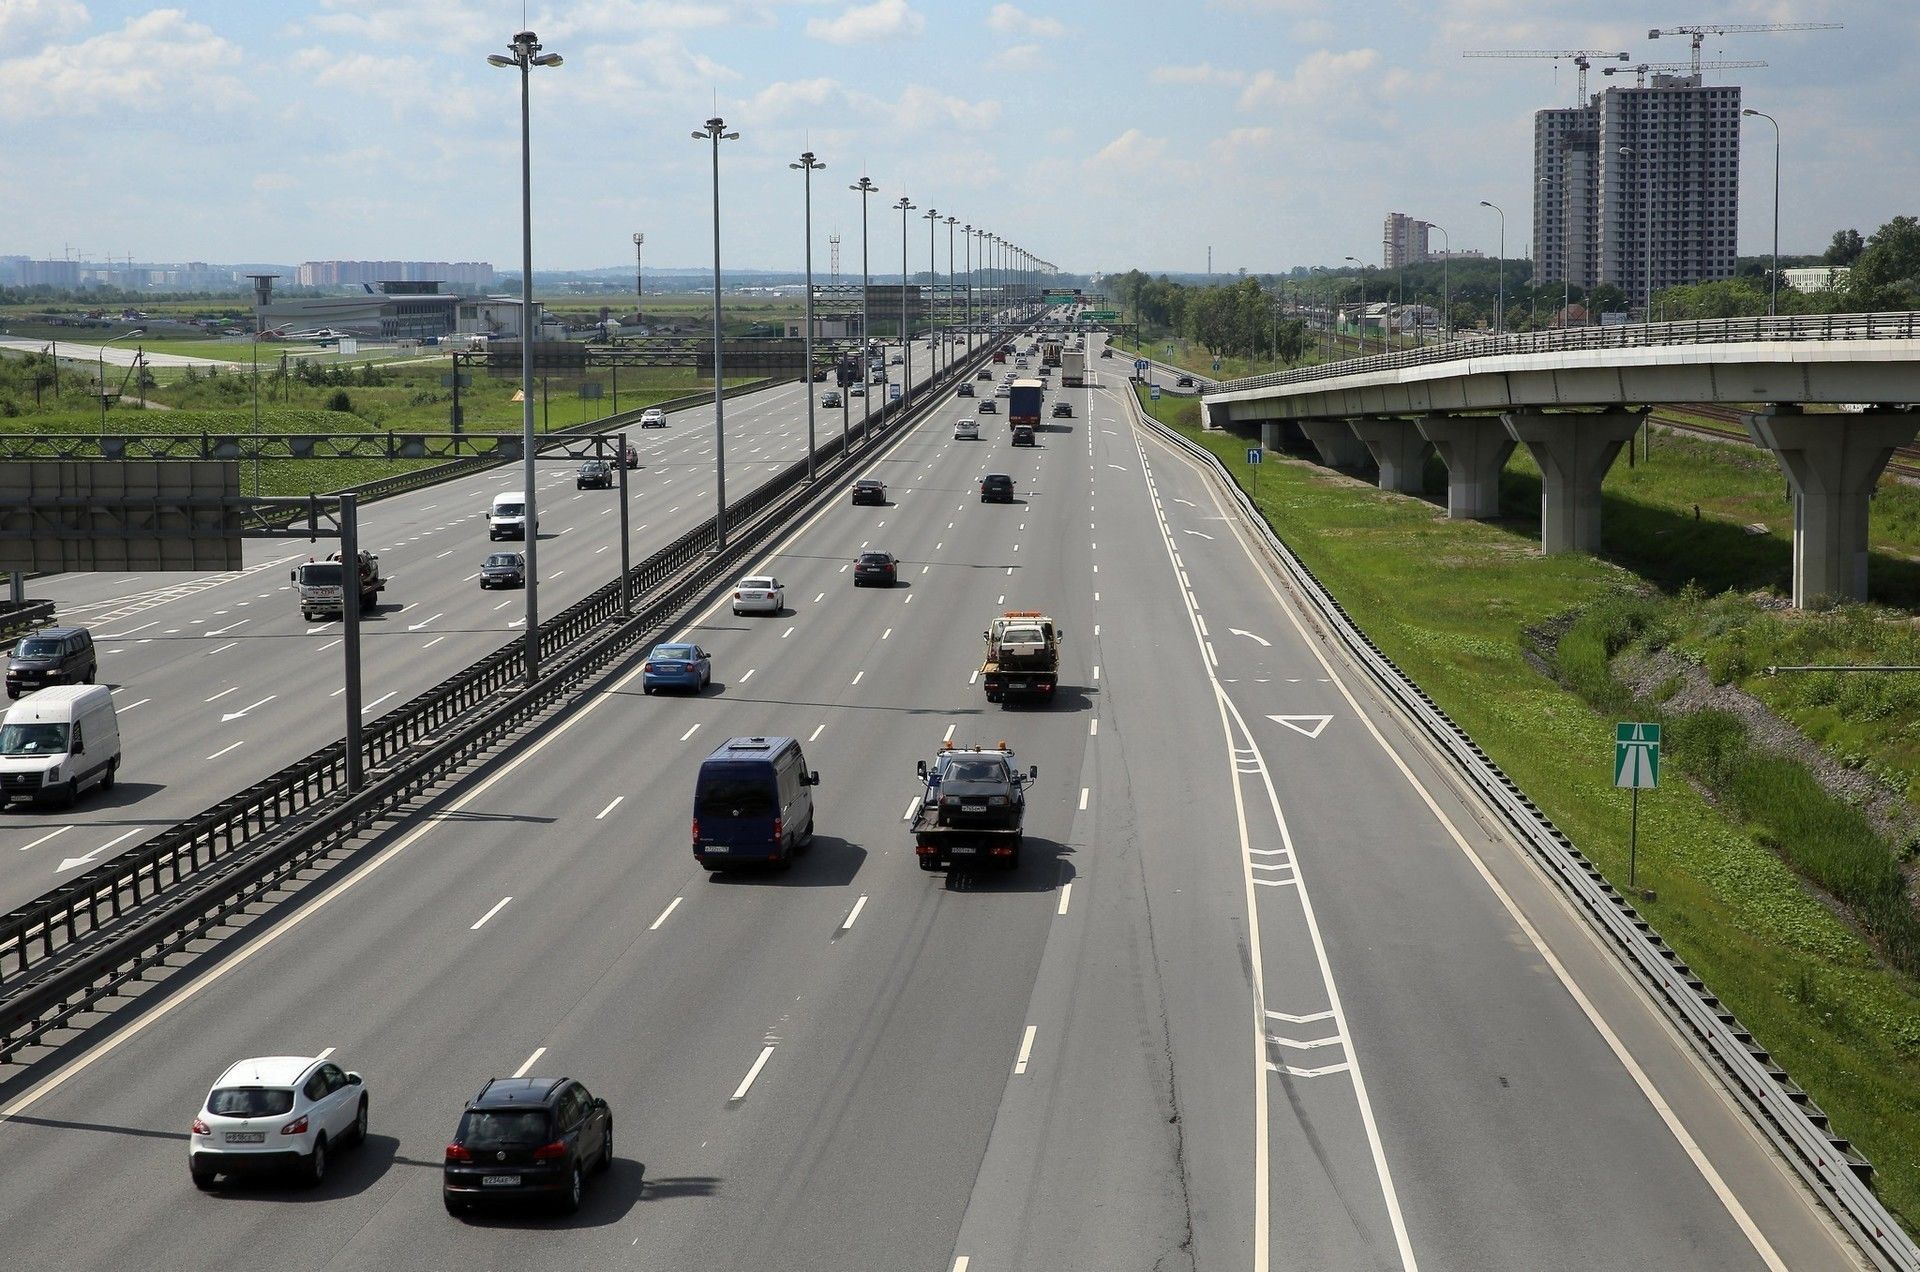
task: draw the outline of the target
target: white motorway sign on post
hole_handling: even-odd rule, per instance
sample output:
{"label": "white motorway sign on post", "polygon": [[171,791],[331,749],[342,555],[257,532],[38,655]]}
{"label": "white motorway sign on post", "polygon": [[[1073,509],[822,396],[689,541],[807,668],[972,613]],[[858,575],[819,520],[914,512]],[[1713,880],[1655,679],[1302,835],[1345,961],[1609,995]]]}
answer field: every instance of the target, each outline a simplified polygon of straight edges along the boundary
{"label": "white motorway sign on post", "polygon": [[1639,790],[1657,788],[1660,751],[1661,726],[1656,723],[1637,723],[1616,723],[1616,743],[1614,763],[1615,787],[1631,789],[1632,795],[1629,889],[1637,885],[1637,831]]}

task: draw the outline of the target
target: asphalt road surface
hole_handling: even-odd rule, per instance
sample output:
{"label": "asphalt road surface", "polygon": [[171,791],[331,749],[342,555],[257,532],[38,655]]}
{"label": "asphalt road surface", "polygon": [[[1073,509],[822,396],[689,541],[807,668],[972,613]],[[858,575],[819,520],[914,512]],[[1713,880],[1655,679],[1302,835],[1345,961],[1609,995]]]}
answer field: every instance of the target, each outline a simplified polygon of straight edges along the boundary
{"label": "asphalt road surface", "polygon": [[[974,443],[951,439],[960,399],[871,466],[892,494],[880,509],[833,501],[772,549],[763,565],[787,586],[786,613],[736,618],[716,603],[685,630],[715,654],[715,685],[701,696],[644,696],[631,663],[547,735],[496,763],[437,812],[386,833],[356,868],[271,919],[270,936],[189,971],[179,992],[51,1068],[0,1083],[1,1217],[18,1267],[858,1269],[1823,1269],[1849,1266],[1827,1226],[1658,1016],[1524,858],[1489,831],[1297,610],[1196,467],[1132,426],[1107,362],[1098,388],[1052,391],[1076,404],[1031,450],[1010,448],[1002,416]],[[439,1162],[462,1105],[489,1076],[520,1072],[575,1075],[613,1106],[617,1161],[570,1220],[516,1212],[454,1220],[439,1205]],[[187,1178],[186,1130],[210,1081],[237,1057],[326,1050],[369,1083],[373,1135],[313,1191],[271,1182],[201,1195]],[[787,872],[710,879],[687,849],[692,782],[700,760],[729,735],[794,734],[819,773],[817,843]],[[915,763],[947,738],[1007,742],[1038,768],[1021,869],[954,882],[918,869],[906,831]],[[1047,708],[990,708],[974,678],[986,619],[1007,608],[1045,609],[1067,633],[1061,695]],[[903,559],[899,587],[853,590],[849,562],[869,546]],[[1018,503],[981,505],[976,480],[987,470],[1013,474]]]}

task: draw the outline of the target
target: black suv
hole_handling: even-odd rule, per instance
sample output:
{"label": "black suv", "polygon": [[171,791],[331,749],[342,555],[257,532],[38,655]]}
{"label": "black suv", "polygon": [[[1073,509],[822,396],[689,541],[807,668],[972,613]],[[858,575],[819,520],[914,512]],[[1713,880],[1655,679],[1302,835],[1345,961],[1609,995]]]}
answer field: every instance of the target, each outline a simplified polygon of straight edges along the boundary
{"label": "black suv", "polygon": [[604,461],[597,459],[589,459],[581,464],[577,473],[577,489],[609,489],[613,484],[614,477],[612,468]]}
{"label": "black suv", "polygon": [[1010,475],[1002,473],[988,473],[980,479],[980,494],[981,502],[1002,502],[1010,504],[1014,502],[1014,481]]}
{"label": "black suv", "polygon": [[93,683],[97,672],[96,650],[90,631],[83,627],[49,627],[20,640],[14,648],[5,679],[7,697],[12,699],[49,685]]}
{"label": "black suv", "polygon": [[607,1101],[592,1096],[581,1083],[568,1077],[492,1079],[466,1106],[452,1141],[446,1146],[443,1171],[443,1199],[449,1214],[463,1214],[479,1201],[495,1198],[551,1200],[562,1213],[574,1213],[581,1203],[586,1173],[609,1169],[613,1159],[612,1117]]}
{"label": "black suv", "polygon": [[1071,403],[1066,400],[1059,400],[1053,406],[1051,412],[1052,417],[1059,418],[1070,418],[1073,414]]}
{"label": "black suv", "polygon": [[853,573],[853,586],[883,585],[890,587],[897,583],[898,565],[897,558],[883,551],[868,551],[862,553],[856,560]]}

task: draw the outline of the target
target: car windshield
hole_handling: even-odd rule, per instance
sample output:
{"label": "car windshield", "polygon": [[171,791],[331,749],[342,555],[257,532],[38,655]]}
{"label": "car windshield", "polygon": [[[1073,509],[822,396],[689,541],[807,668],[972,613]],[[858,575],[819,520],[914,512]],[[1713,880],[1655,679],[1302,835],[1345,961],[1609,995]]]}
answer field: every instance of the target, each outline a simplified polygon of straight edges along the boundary
{"label": "car windshield", "polygon": [[694,657],[691,649],[684,647],[657,647],[650,656],[651,661],[690,661]]}
{"label": "car windshield", "polygon": [[293,1089],[281,1088],[241,1087],[237,1088],[217,1088],[208,1096],[207,1111],[215,1115],[238,1118],[270,1117],[283,1115],[291,1111],[294,1101]]}
{"label": "car windshield", "polygon": [[885,554],[873,553],[866,553],[861,556],[860,563],[864,565],[883,566],[889,563],[889,559]]}
{"label": "car windshield", "polygon": [[341,565],[336,562],[311,562],[300,566],[300,583],[307,586],[339,586],[341,579]]}
{"label": "car windshield", "polygon": [[0,728],[0,755],[23,756],[62,754],[67,750],[69,725],[60,723],[38,722],[8,724]]}
{"label": "car windshield", "polygon": [[723,774],[704,775],[696,797],[696,815],[715,817],[762,817],[775,815],[776,809],[772,784],[767,776],[734,776]]}
{"label": "car windshield", "polygon": [[516,503],[503,503],[495,506],[495,516],[524,516],[524,505]]}
{"label": "car windshield", "polygon": [[486,559],[485,565],[489,567],[517,567],[520,563],[519,558],[512,554],[493,554]]}
{"label": "car windshield", "polygon": [[983,782],[1001,780],[1005,774],[1004,763],[998,760],[956,760],[951,763],[946,774],[948,780],[960,782]]}
{"label": "car windshield", "polygon": [[60,644],[58,640],[30,638],[20,641],[15,650],[15,657],[32,658],[54,657],[58,655]]}
{"label": "car windshield", "polygon": [[548,1133],[548,1115],[545,1109],[482,1110],[465,1111],[457,1135],[458,1141],[470,1149],[485,1149],[546,1143]]}
{"label": "car windshield", "polygon": [[770,590],[775,586],[773,579],[766,577],[751,577],[742,580],[740,586],[744,588]]}

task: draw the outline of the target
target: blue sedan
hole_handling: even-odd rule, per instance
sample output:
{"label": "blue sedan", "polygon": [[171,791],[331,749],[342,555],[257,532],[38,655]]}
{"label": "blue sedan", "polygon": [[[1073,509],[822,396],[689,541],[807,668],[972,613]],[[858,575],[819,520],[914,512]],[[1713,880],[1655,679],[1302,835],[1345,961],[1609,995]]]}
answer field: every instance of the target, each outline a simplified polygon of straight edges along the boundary
{"label": "blue sedan", "polygon": [[643,692],[650,695],[658,688],[674,688],[691,689],[697,694],[711,682],[711,662],[709,654],[699,646],[689,643],[666,643],[654,646],[643,665]]}

